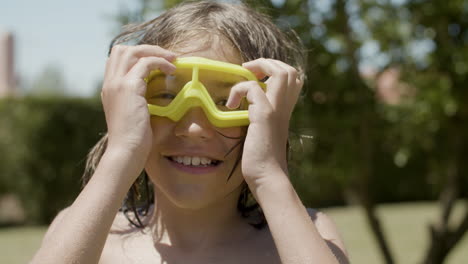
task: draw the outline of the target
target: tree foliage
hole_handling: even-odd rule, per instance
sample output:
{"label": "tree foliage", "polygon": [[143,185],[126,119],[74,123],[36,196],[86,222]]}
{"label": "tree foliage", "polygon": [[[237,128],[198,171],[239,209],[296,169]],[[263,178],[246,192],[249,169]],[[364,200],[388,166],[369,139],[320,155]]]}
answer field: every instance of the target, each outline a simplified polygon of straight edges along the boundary
{"label": "tree foliage", "polygon": [[99,138],[99,133],[105,132],[105,122],[99,102],[95,100],[66,98],[55,96],[51,98],[45,97],[6,98],[0,101],[0,147],[1,151],[0,160],[0,195],[6,193],[13,193],[19,197],[26,210],[28,222],[45,224],[50,222],[60,210],[69,205],[76,198],[81,186],[80,179],[83,172],[87,153]]}
{"label": "tree foliage", "polygon": [[[333,0],[327,1],[275,0],[245,1],[247,4],[269,15],[279,27],[295,29],[308,51],[308,70],[303,99],[296,108],[291,123],[291,178],[305,204],[310,207],[354,203],[362,206],[386,263],[396,263],[387,244],[385,231],[375,210],[379,203],[411,200],[438,199],[441,205],[440,219],[429,228],[430,239],[423,263],[442,263],[450,251],[465,234],[468,228],[468,203],[461,221],[450,226],[454,202],[462,198],[467,204],[468,188],[468,166],[465,161],[468,156],[468,99],[467,83],[468,69],[468,2],[463,0],[444,1],[414,0]],[[0,193],[13,188],[26,197],[48,203],[66,203],[58,195],[71,199],[70,193],[78,191],[71,187],[70,176],[60,179],[58,175],[72,175],[76,165],[68,160],[82,160],[88,148],[97,140],[97,131],[103,131],[104,122],[93,104],[64,102],[33,99],[26,99],[23,106],[12,100],[0,103],[1,116],[0,147],[10,155],[0,155]],[[116,19],[119,26],[149,19],[163,10],[181,2],[180,0],[140,0],[140,7],[135,10],[121,10]],[[67,146],[61,151],[70,155],[57,154],[53,149],[59,146]],[[85,126],[94,131],[85,130],[82,135],[78,128]],[[43,219],[49,219],[53,212],[47,212]],[[34,192],[27,191],[31,186],[38,187]]]}
{"label": "tree foliage", "polygon": [[[433,1],[425,0],[409,1],[383,0],[277,1],[243,1],[267,14],[281,27],[289,26],[299,34],[309,51],[308,83],[305,88],[308,92],[294,114],[292,128],[295,132],[308,131],[308,135],[313,137],[312,145],[296,173],[298,185],[303,197],[324,194],[323,186],[316,184],[320,178],[332,179],[339,186],[348,202],[357,202],[364,207],[369,223],[374,231],[386,263],[395,262],[386,242],[385,236],[375,209],[377,203],[385,201],[388,193],[398,192],[410,199],[423,199],[439,197],[442,205],[441,222],[431,227],[432,238],[425,263],[441,263],[450,250],[468,229],[468,205],[464,220],[452,229],[448,225],[454,201],[467,196],[467,167],[464,162],[467,155],[467,104],[462,104],[468,97],[466,88],[468,68],[467,58],[468,54],[468,3],[462,0],[450,1]],[[183,1],[165,1],[167,7]],[[151,1],[144,1],[145,6],[151,6]],[[419,184],[420,188],[407,188]]]}

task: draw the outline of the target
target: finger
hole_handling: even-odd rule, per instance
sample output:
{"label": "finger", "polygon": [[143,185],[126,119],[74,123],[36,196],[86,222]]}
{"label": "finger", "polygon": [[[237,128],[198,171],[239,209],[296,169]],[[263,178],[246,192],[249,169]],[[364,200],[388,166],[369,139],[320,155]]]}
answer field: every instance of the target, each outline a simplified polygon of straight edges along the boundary
{"label": "finger", "polygon": [[163,58],[157,57],[142,57],[138,61],[125,76],[131,79],[143,79],[147,77],[151,71],[156,70],[160,70],[164,73],[168,75],[173,73],[176,69],[175,65]]}
{"label": "finger", "polygon": [[145,57],[160,57],[165,59],[168,61],[172,61],[176,59],[176,54],[172,52],[155,45],[145,45],[131,46],[117,45],[112,48],[111,55],[111,59],[113,63],[114,72],[117,74],[124,75],[137,63],[140,58]]}
{"label": "finger", "polygon": [[304,82],[304,78],[303,74],[299,74],[301,73],[295,68],[290,65],[285,63],[281,61],[275,60],[275,61],[278,65],[282,65],[289,73],[291,77],[292,77],[290,82],[289,82],[291,86],[295,86],[301,88],[302,88]]}
{"label": "finger", "polygon": [[114,46],[113,46],[109,55],[106,62],[105,78],[110,79],[112,79],[116,77],[117,71],[119,64],[117,62],[124,52],[124,50],[129,46],[121,45],[116,45]]}
{"label": "finger", "polygon": [[299,78],[298,75],[299,77],[298,71],[293,67],[281,61],[275,60],[273,60],[273,62],[284,70],[288,72],[288,85],[286,94],[288,102],[294,104],[295,104],[302,88],[302,82]]}
{"label": "finger", "polygon": [[276,60],[272,60],[272,63],[276,64],[277,66],[282,68],[282,69],[288,73],[288,79],[287,84],[288,82],[288,87],[296,87],[296,80],[298,76],[297,70],[291,66],[281,61]]}
{"label": "finger", "polygon": [[304,81],[302,77],[300,77],[296,79],[296,86],[300,88],[296,90],[299,90],[297,91],[297,95],[296,95],[298,98],[301,93],[302,89],[304,85]]}
{"label": "finger", "polygon": [[[271,104],[263,90],[256,81],[249,81],[240,83],[231,88],[230,95],[227,102],[226,106],[232,109],[238,108],[243,97],[247,97],[246,98],[249,104],[249,118],[251,122],[265,121],[268,119],[268,115],[272,112],[272,108]],[[264,113],[260,115],[257,113]]]}
{"label": "finger", "polygon": [[147,83],[143,80],[149,75],[150,71],[158,69],[165,73],[169,75],[175,71],[176,67],[174,65],[163,58],[157,57],[144,57],[139,60],[128,73],[125,78],[130,82],[131,86],[136,88],[136,91],[139,95],[144,96],[147,88]]}
{"label": "finger", "polygon": [[285,94],[288,83],[288,72],[284,69],[273,62],[273,60],[262,58],[242,64],[242,66],[253,72],[258,78],[263,78],[269,76],[267,83],[267,89],[266,94],[268,98],[269,98],[273,105],[277,105],[284,96]]}

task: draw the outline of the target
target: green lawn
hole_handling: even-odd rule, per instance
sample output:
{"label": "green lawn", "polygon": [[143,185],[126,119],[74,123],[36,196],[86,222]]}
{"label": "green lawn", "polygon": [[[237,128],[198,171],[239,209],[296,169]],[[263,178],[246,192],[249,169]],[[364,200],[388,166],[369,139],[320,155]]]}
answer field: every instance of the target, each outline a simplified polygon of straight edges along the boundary
{"label": "green lawn", "polygon": [[[406,203],[402,204],[383,205],[379,208],[378,213],[380,217],[392,250],[395,256],[396,263],[401,264],[417,264],[421,262],[425,252],[429,235],[428,230],[428,225],[438,217],[438,209],[434,203]],[[336,223],[344,240],[351,259],[351,263],[362,264],[370,264],[383,263],[375,243],[363,214],[359,208],[348,207],[350,208],[335,208],[323,209]],[[468,257],[468,234],[465,234],[463,239],[447,258],[445,264],[466,264]],[[463,211],[462,205],[458,204],[453,218],[454,222],[460,219]]]}
{"label": "green lawn", "polygon": [[32,257],[32,256],[39,246],[45,231],[46,231],[46,227],[17,227],[15,228],[4,228],[0,229],[0,263],[9,264],[24,264],[28,262]]}
{"label": "green lawn", "polygon": [[[406,204],[382,205],[378,212],[383,220],[383,224],[391,244],[391,249],[395,253],[398,264],[419,264],[426,247],[425,243],[428,235],[427,226],[431,221],[437,218],[437,209],[434,203],[404,203]],[[382,263],[372,236],[369,231],[362,213],[359,208],[351,207],[347,208],[334,208],[322,209],[336,222],[345,242],[353,264],[375,264]],[[27,263],[39,245],[46,228],[42,227],[20,227],[18,228],[6,228],[0,229],[0,263],[17,264]],[[446,264],[464,264],[468,258],[468,235],[465,235],[464,239],[447,259]],[[458,206],[455,216],[455,220],[461,216],[462,206]]]}

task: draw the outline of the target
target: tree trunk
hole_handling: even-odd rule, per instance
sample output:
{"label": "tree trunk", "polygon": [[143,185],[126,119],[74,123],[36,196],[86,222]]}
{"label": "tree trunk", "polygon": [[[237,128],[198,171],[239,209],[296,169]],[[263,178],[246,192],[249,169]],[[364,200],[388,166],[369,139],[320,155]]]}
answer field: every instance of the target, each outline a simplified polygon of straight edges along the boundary
{"label": "tree trunk", "polygon": [[371,229],[379,247],[383,258],[386,264],[394,264],[395,262],[392,254],[386,239],[385,234],[381,225],[378,217],[376,213],[374,204],[363,205],[365,212],[366,216],[369,226],[370,224]]}
{"label": "tree trunk", "polygon": [[450,252],[461,239],[468,230],[468,201],[465,205],[465,216],[458,226],[454,228],[449,226],[450,218],[453,212],[454,206],[459,196],[459,188],[461,181],[461,175],[460,168],[463,163],[463,154],[464,148],[463,135],[460,135],[456,128],[456,124],[452,124],[452,136],[449,142],[449,158],[446,173],[447,180],[445,183],[444,188],[440,196],[439,201],[441,208],[441,215],[439,221],[429,226],[431,240],[422,264],[442,264]]}
{"label": "tree trunk", "polygon": [[346,48],[346,56],[350,63],[349,78],[358,88],[356,92],[361,101],[358,104],[365,107],[360,109],[360,121],[357,130],[357,144],[354,150],[360,155],[356,156],[360,159],[356,162],[358,168],[355,173],[356,187],[354,191],[357,198],[360,204],[364,209],[366,218],[378,245],[384,260],[386,264],[393,264],[395,263],[378,216],[375,209],[376,205],[372,198],[369,188],[370,181],[374,172],[373,165],[374,140],[372,130],[375,129],[374,123],[376,116],[374,110],[374,97],[365,84],[362,79],[358,69],[358,61],[355,56],[358,46],[352,39],[352,30],[349,25],[349,16],[346,11],[344,0],[338,0],[336,3],[337,14],[339,17],[341,32],[345,38]]}

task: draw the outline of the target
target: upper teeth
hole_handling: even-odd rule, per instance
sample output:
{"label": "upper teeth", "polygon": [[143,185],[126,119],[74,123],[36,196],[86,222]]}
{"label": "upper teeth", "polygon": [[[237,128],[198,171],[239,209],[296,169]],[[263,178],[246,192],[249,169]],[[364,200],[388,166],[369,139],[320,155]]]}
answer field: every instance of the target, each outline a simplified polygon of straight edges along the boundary
{"label": "upper teeth", "polygon": [[195,156],[192,157],[188,156],[173,156],[172,159],[177,162],[186,165],[190,165],[197,166],[201,164],[202,165],[208,165],[212,163],[212,160],[205,157],[201,157]]}

